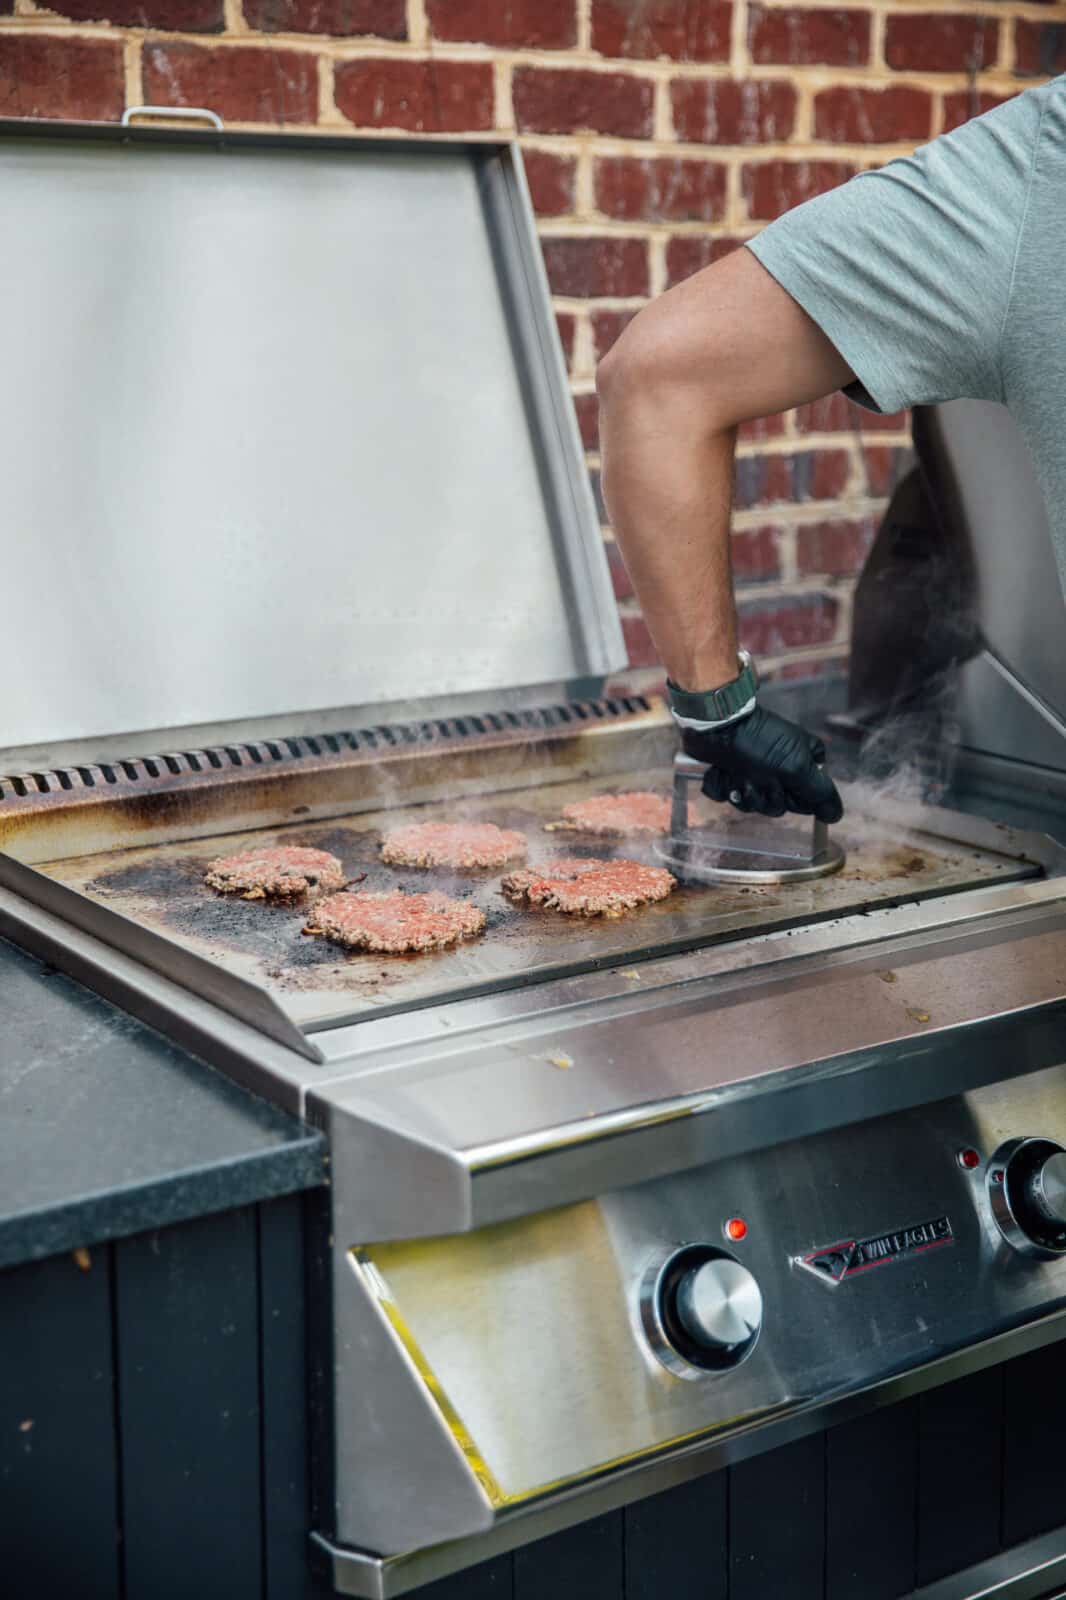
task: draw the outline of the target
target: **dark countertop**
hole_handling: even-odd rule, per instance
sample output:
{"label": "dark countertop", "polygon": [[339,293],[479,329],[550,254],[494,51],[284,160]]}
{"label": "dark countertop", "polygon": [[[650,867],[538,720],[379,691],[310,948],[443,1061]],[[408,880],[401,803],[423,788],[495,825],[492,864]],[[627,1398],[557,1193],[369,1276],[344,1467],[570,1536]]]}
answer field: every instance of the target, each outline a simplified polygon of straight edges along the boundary
{"label": "dark countertop", "polygon": [[65,976],[0,939],[0,1267],[316,1186],[324,1181],[325,1140],[318,1133],[238,1087],[161,1036]]}

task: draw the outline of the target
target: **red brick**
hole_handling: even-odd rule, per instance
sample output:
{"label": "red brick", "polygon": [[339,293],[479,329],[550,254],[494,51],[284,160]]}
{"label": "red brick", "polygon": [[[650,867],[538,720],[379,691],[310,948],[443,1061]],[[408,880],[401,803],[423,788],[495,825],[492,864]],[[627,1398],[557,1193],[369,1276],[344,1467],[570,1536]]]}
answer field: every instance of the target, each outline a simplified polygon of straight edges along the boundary
{"label": "red brick", "polygon": [[334,95],[339,111],[357,126],[400,129],[410,132],[457,132],[489,129],[493,126],[494,104],[493,68],[490,62],[413,61],[399,57],[353,60],[336,65]]}
{"label": "red brick", "polygon": [[949,132],[973,118],[1006,103],[1014,95],[1002,95],[982,90],[975,95],[968,90],[947,93],[944,97],[944,109],[943,132]]}
{"label": "red brick", "polygon": [[737,509],[748,509],[754,506],[788,502],[794,499],[791,469],[792,458],[787,455],[775,455],[739,457],[736,463],[734,500]]}
{"label": "red brick", "polygon": [[426,0],[426,14],[431,33],[440,40],[480,42],[501,47],[530,48],[567,48],[577,43],[576,0]]}
{"label": "red brick", "polygon": [[634,594],[634,589],[619,548],[613,540],[606,540],[605,549],[615,597],[619,601],[631,598]]}
{"label": "red brick", "polygon": [[54,0],[47,10],[72,21],[107,21],[120,26],[151,27],[173,31],[202,32],[221,32],[224,25],[223,0]]}
{"label": "red brick", "polygon": [[784,212],[822,192],[832,189],[854,175],[855,169],[844,162],[823,160],[793,162],[781,160],[769,160],[761,163],[745,165],[742,169],[741,184],[749,215],[754,220],[772,220]]}
{"label": "red brick", "polygon": [[1018,20],[1015,25],[1015,69],[1018,74],[1050,76],[1066,70],[1066,24]]}
{"label": "red brick", "polygon": [[739,510],[761,505],[837,498],[846,489],[850,468],[849,456],[845,450],[825,449],[738,457],[736,465],[735,502]]}
{"label": "red brick", "polygon": [[867,445],[863,453],[867,493],[873,496],[889,495],[913,464],[913,454],[909,449]]}
{"label": "red brick", "polygon": [[795,123],[796,91],[790,84],[779,80],[712,80],[685,78],[675,80],[670,87],[673,122],[677,139],[710,144],[745,145],[785,141],[791,137]]}
{"label": "red brick", "polygon": [[0,35],[0,117],[53,118],[95,121],[113,121],[120,117],[125,98],[122,44],[115,42],[77,40],[45,35]]}
{"label": "red brick", "polygon": [[836,498],[845,492],[850,474],[850,461],[846,451],[830,450],[815,451],[812,466],[808,469],[802,458],[808,452],[800,452],[797,457],[793,475],[797,499],[809,499],[819,500]]}
{"label": "red brick", "polygon": [[785,428],[785,413],[778,413],[764,417],[751,419],[739,424],[738,437],[741,442],[759,442],[768,438],[783,435]]}
{"label": "red brick", "polygon": [[773,602],[742,604],[739,617],[741,644],[758,656],[777,655],[789,650],[828,643],[836,637],[840,613],[839,603],[833,596],[807,595]]}
{"label": "red brick", "polygon": [[516,124],[521,131],[564,133],[585,130],[622,137],[650,137],[653,123],[653,85],[648,81],[628,74],[534,67],[519,67],[514,71],[512,91]]}
{"label": "red brick", "polygon": [[796,409],[794,416],[799,433],[838,432],[852,432],[860,428],[864,431],[904,431],[908,425],[908,415],[905,411],[887,415],[870,411],[851,402],[839,390],[822,399]]}
{"label": "red brick", "polygon": [[682,61],[725,61],[729,59],[732,6],[727,0],[592,0],[592,48],[607,56],[649,59],[664,57]]}
{"label": "red brick", "polygon": [[969,17],[952,14],[932,14],[923,11],[920,15],[890,15],[886,22],[885,57],[888,66],[896,70],[961,72],[995,65],[998,50],[999,22],[985,17]]}
{"label": "red brick", "polygon": [[873,521],[830,520],[816,525],[802,527],[798,530],[797,547],[798,570],[801,576],[822,575],[837,577],[854,575],[860,571],[874,539],[877,527]]}
{"label": "red brick", "polygon": [[314,122],[317,118],[317,76],[314,58],[302,52],[253,47],[209,48],[194,44],[146,43],[143,54],[143,77],[146,100],[151,104],[208,106],[227,120],[243,122]]}
{"label": "red brick", "polygon": [[[250,28],[264,32],[289,32],[326,35],[336,37],[358,37],[369,36],[398,41],[407,39],[406,10],[405,0],[243,0],[243,14]],[[173,0],[178,5],[184,0]]]}
{"label": "red brick", "polygon": [[596,161],[594,178],[596,207],[607,216],[618,220],[685,221],[713,221],[724,212],[726,196],[726,168],[719,163],[675,158],[607,157]]}
{"label": "red brick", "polygon": [[572,363],[576,324],[576,319],[573,313],[565,312],[556,312],[556,321],[568,369]]}
{"label": "red brick", "polygon": [[541,241],[551,290],[555,295],[584,298],[600,296],[615,297],[648,295],[649,287],[647,245],[636,238],[594,237],[573,239],[549,238]]}
{"label": "red brick", "polygon": [[541,215],[559,215],[573,211],[576,161],[572,158],[538,150],[525,150],[523,154],[523,161],[534,210]]}
{"label": "red brick", "polygon": [[740,245],[741,240],[688,235],[671,238],[668,242],[666,252],[667,288],[675,285],[702,269],[729,254]]}
{"label": "red brick", "polygon": [[597,361],[601,360],[616,341],[628,324],[636,314],[636,310],[617,310],[601,309],[592,311],[591,319],[595,357]]}
{"label": "red brick", "polygon": [[598,400],[595,393],[584,393],[573,397],[582,442],[586,450],[595,451],[599,449],[598,406]]}
{"label": "red brick", "polygon": [[816,95],[814,105],[814,138],[828,141],[884,144],[899,141],[916,142],[930,138],[933,102],[930,92],[909,87],[896,86],[881,90],[847,87],[831,88]]}
{"label": "red brick", "polygon": [[734,578],[740,582],[765,581],[780,577],[780,557],[774,529],[770,527],[761,527],[757,529],[733,532],[731,540],[731,555]]}
{"label": "red brick", "polygon": [[771,64],[860,66],[868,63],[871,49],[871,18],[867,12],[850,10],[768,9],[753,3],[749,14],[748,39],[752,60],[757,65]]}
{"label": "red brick", "polygon": [[634,614],[620,616],[630,667],[646,667],[658,665],[659,659],[646,624],[642,616]]}

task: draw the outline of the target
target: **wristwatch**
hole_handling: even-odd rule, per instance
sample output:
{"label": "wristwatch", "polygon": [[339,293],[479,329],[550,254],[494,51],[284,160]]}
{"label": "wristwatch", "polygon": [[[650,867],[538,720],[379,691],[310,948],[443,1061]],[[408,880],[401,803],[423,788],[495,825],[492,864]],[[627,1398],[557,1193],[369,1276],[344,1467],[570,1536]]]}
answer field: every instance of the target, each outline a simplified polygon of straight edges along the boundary
{"label": "wristwatch", "polygon": [[740,650],[737,657],[740,670],[734,679],[720,687],[705,691],[687,691],[667,679],[667,688],[670,706],[676,718],[684,724],[693,723],[714,725],[734,720],[753,705],[758,689],[757,671],[749,653],[745,650]]}

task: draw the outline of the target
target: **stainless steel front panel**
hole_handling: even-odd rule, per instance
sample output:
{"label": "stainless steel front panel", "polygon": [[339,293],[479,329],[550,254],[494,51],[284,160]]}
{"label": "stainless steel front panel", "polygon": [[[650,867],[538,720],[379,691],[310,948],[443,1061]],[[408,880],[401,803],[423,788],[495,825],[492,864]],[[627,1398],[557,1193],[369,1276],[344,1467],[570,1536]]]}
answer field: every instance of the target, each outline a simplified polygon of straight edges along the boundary
{"label": "stainless steel front panel", "polygon": [[[463,1236],[426,1241],[338,1249],[334,1294],[343,1356],[337,1368],[337,1530],[340,1541],[389,1555],[429,1543],[421,1506],[455,1506],[465,1483],[473,1514],[444,1531],[434,1516],[435,1537],[467,1535],[520,1507],[595,1477],[843,1395],[1063,1306],[1066,1301],[1066,1261],[1034,1262],[1013,1252],[995,1226],[986,1198],[987,1158],[1006,1137],[1033,1132],[1066,1143],[1066,1069],[1054,1068],[1011,1084],[703,1168]],[[683,1379],[656,1358],[641,1323],[640,1291],[650,1265],[686,1242],[723,1247],[753,1272],[761,1287],[766,1316],[758,1343],[742,1367]],[[378,1425],[402,1391],[410,1418],[412,1390],[422,1397],[424,1436],[407,1428],[396,1438]],[[873,1240],[856,1269],[820,1271],[814,1254]],[[749,1227],[742,1242],[726,1242],[722,1224],[739,1214]],[[982,1167],[966,1172],[957,1157],[968,1146],[982,1154]],[[439,1471],[445,1441],[452,1441],[449,1470]],[[372,1352],[370,1370],[348,1353]]]}
{"label": "stainless steel front panel", "polygon": [[469,693],[606,673],[625,658],[521,172],[508,148],[435,145],[400,150],[378,142],[139,136],[30,137],[7,127],[0,136],[0,195],[6,230],[0,269],[0,559],[5,577],[6,692],[0,704],[0,750],[32,752],[35,766],[60,742],[94,738],[96,758],[126,756],[120,736],[140,730]]}

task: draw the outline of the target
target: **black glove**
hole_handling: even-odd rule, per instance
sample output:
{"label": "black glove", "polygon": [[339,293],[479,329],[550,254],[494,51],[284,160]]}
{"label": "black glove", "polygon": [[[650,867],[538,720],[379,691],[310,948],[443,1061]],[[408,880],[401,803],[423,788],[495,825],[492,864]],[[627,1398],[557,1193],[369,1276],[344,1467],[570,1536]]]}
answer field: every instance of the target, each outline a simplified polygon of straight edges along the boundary
{"label": "black glove", "polygon": [[844,807],[834,784],[822,768],[826,752],[822,742],[799,726],[758,705],[750,714],[721,728],[705,732],[682,728],[682,743],[686,754],[710,765],[702,784],[703,793],[713,801],[731,801],[738,810],[778,817],[788,812],[812,815],[830,824],[840,821]]}

